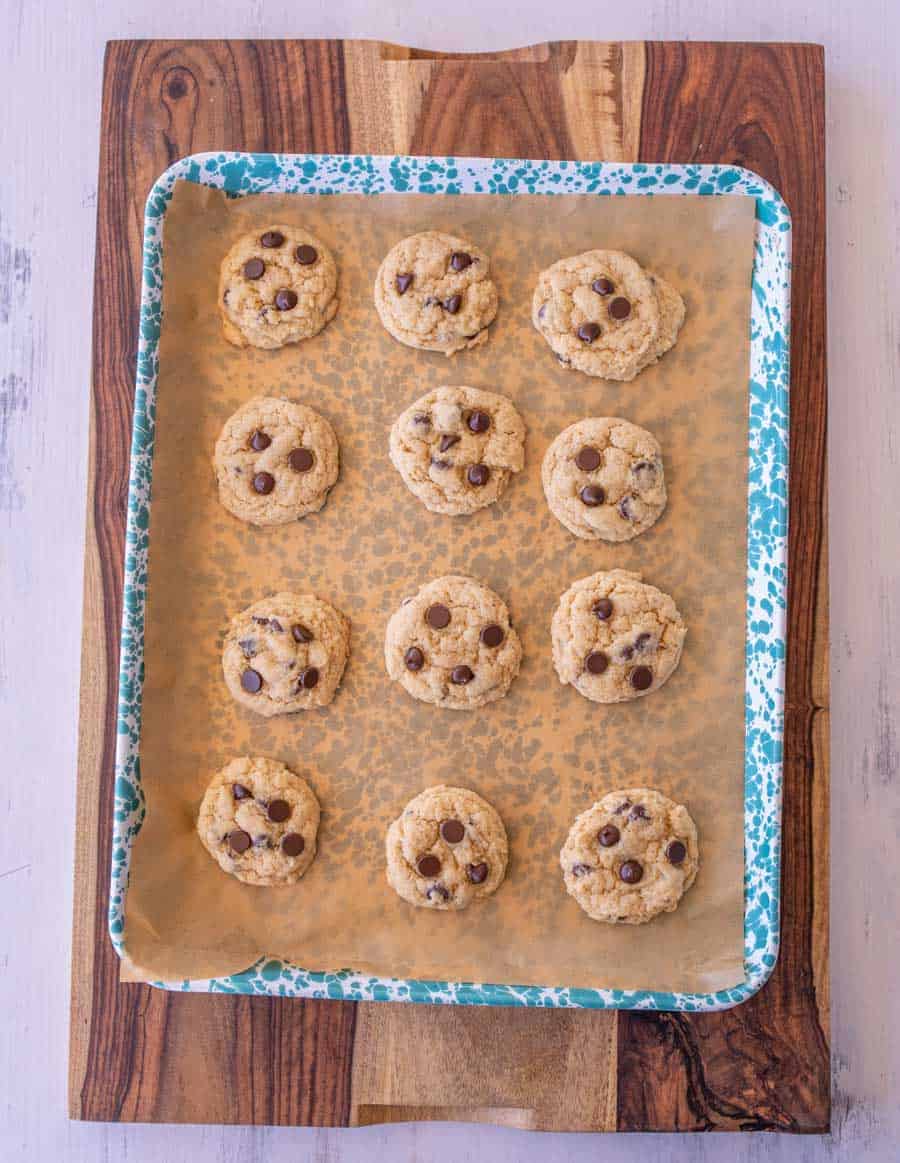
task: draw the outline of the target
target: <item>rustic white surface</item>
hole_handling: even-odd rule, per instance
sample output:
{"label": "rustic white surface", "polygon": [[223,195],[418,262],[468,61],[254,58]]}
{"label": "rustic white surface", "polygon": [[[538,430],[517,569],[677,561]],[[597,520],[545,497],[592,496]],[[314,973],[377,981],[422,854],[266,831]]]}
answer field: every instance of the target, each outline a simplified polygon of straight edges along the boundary
{"label": "rustic white surface", "polygon": [[[578,0],[562,5],[536,0],[377,1],[191,0],[110,4],[101,0],[3,0],[0,9],[0,655],[0,1158],[30,1160],[250,1163],[305,1159],[343,1163],[362,1159],[479,1161],[598,1159],[677,1163],[688,1160],[896,1160],[900,1154],[900,937],[900,778],[900,521],[897,516],[900,328],[900,151],[897,54],[900,6],[893,0],[633,0],[621,7]],[[71,869],[89,369],[90,311],[102,52],[107,38],[160,37],[347,36],[379,38],[445,50],[487,50],[557,38],[807,40],[827,45],[833,767],[832,916],[834,1134],[831,1138],[539,1136],[478,1126],[420,1125],[348,1131],[107,1126],[67,1123],[65,1105]]]}

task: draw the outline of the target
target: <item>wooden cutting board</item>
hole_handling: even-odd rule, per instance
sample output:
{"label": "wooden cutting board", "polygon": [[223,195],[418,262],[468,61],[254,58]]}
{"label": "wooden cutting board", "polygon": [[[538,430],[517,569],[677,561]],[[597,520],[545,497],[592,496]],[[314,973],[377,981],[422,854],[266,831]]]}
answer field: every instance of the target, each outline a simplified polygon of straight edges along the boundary
{"label": "wooden cutting board", "polygon": [[[104,68],[95,283],[92,411],[86,554],[72,983],[70,1114],[79,1119],[209,1123],[352,1125],[416,1119],[469,1120],[543,1129],[648,1130],[773,1129],[821,1133],[829,1127],[828,966],[828,705],[827,638],[824,119],[823,49],[812,45],[563,42],[495,54],[436,54],[371,41],[110,42]],[[123,547],[134,382],[144,199],[158,173],[183,154],[212,149],[369,153],[417,153],[745,165],[775,184],[789,203],[794,222],[789,627],[786,710],[782,949],[776,972],[761,994],[733,1011],[703,1015],[478,1009],[174,994],[121,983],[106,927]]]}

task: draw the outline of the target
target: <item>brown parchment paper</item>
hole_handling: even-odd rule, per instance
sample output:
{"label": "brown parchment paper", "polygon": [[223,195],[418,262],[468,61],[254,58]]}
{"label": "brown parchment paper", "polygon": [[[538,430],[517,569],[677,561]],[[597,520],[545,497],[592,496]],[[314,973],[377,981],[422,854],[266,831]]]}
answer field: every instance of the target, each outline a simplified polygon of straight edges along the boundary
{"label": "brown parchment paper", "polygon": [[[351,968],[380,975],[530,984],[710,991],[733,985],[743,978],[743,717],[748,334],[754,219],[753,200],[738,197],[258,196],[228,201],[216,192],[180,183],[164,221],[164,295],[152,502],[141,764],[148,814],[133,853],[127,903],[128,978],[201,978],[241,971],[264,953],[316,970]],[[676,348],[630,384],[613,384],[562,370],[529,321],[536,273],[560,257],[594,247],[622,248],[678,286],[687,303],[687,319]],[[677,912],[640,927],[594,924],[565,892],[557,857],[572,819],[609,788],[650,784],[688,805],[699,829],[703,867]],[[427,579],[451,571],[471,572],[505,596],[523,641],[525,661],[508,697],[481,710],[461,714],[417,703],[386,678],[382,654],[385,624],[400,600]],[[674,596],[690,630],[680,668],[660,693],[619,706],[597,706],[558,682],[550,656],[550,619],[560,594],[578,577],[613,566],[633,569]],[[507,393],[527,423],[526,466],[500,502],[468,518],[431,515],[406,489],[386,454],[390,424],[415,397],[439,383],[466,383]],[[210,456],[221,425],[234,409],[257,393],[280,393],[315,406],[332,421],[341,445],[341,476],[322,512],[290,526],[260,531],[233,519],[218,503]],[[223,632],[231,614],[268,592],[317,591],[352,618],[351,652],[342,687],[330,708],[267,720],[244,711],[228,696],[219,667]],[[540,459],[562,427],[591,414],[624,416],[654,431],[663,446],[669,493],[668,511],[651,531],[627,544],[586,543],[571,536],[549,513],[540,487]],[[232,756],[257,753],[279,758],[310,781],[323,806],[318,857],[298,887],[273,889],[245,886],[221,872],[195,836],[194,819],[207,779]],[[490,901],[456,914],[411,908],[390,890],[384,876],[384,830],[412,795],[439,781],[472,787],[496,805],[508,828],[512,853],[506,881]],[[320,337],[276,352],[236,349],[223,340],[216,302],[219,262],[237,235],[281,221],[300,221],[331,246],[340,268],[340,312]],[[374,276],[383,254],[404,235],[434,227],[469,237],[491,253],[502,306],[487,345],[452,359],[399,346],[381,327],[371,299]]]}

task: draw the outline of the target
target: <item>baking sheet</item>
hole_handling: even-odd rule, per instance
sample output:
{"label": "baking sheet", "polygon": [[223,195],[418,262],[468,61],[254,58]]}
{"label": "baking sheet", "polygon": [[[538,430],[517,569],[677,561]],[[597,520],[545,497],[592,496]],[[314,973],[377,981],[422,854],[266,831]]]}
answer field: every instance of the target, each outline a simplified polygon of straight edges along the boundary
{"label": "baking sheet", "polygon": [[[128,977],[165,979],[225,976],[268,952],[318,970],[349,967],[382,975],[586,987],[712,991],[743,979],[743,719],[748,341],[754,205],[749,198],[436,197],[264,196],[227,201],[218,193],[182,182],[165,217],[164,310],[157,406],[141,759],[147,818],[132,855],[127,910]],[[625,248],[680,287],[689,309],[677,348],[630,385],[609,384],[561,370],[528,319],[535,273],[560,256],[598,245]],[[556,857],[571,819],[607,789],[646,781],[688,804],[700,830],[704,866],[677,913],[640,928],[594,925],[565,894]],[[526,648],[523,669],[508,698],[466,716],[417,704],[385,678],[382,659],[383,625],[402,597],[427,578],[453,569],[473,572],[506,596]],[[550,659],[549,620],[559,595],[575,577],[615,565],[636,570],[674,595],[690,629],[682,666],[661,692],[632,704],[600,708],[558,684]],[[500,503],[468,519],[430,515],[408,494],[387,458],[387,432],[395,415],[433,384],[458,382],[501,390],[516,400],[528,426],[527,465]],[[322,513],[283,529],[253,531],[218,506],[210,464],[212,446],[226,416],[254,393],[279,391],[321,409],[335,425],[342,449],[342,477]],[[333,601],[354,620],[351,653],[343,688],[329,709],[267,722],[239,709],[224,690],[218,658],[230,613],[279,588],[312,589]],[[223,876],[192,832],[195,809],[210,774],[242,752],[277,756],[309,778],[324,807],[319,856],[298,888],[260,891]],[[540,460],[552,437],[569,422],[589,414],[620,414],[652,429],[663,444],[670,498],[667,513],[651,532],[623,547],[578,542],[550,516],[540,488]],[[283,219],[303,221],[332,247],[341,269],[341,307],[335,322],[316,340],[276,353],[236,350],[222,340],[216,304],[218,262],[238,233]],[[456,915],[410,909],[383,881],[383,834],[408,797],[438,781],[462,783],[486,794],[505,818],[512,847],[507,882],[488,903]],[[383,333],[371,302],[371,285],[382,254],[401,236],[429,226],[469,235],[492,254],[502,305],[488,345],[453,359],[403,348]]]}

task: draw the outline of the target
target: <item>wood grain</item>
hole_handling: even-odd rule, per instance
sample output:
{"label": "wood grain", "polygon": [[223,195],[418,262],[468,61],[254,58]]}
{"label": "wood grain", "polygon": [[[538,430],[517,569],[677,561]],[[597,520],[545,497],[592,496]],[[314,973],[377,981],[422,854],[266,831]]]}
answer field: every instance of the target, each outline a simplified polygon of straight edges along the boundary
{"label": "wood grain", "polygon": [[[83,1119],[338,1125],[435,1117],[492,1121],[514,1126],[658,1129],[777,1127],[808,1131],[827,1127],[827,1045],[820,1010],[827,987],[827,760],[821,710],[827,703],[823,525],[824,439],[824,260],[821,51],[811,46],[552,43],[501,54],[432,54],[374,41],[121,41],[108,45],[104,74],[95,283],[94,372],[79,773],[70,1078],[70,1114]],[[771,985],[755,1000],[731,1013],[688,1018],[407,1007],[169,994],[118,982],[118,965],[105,933],[122,558],[144,197],[157,174],[180,155],[206,149],[436,153],[681,161],[739,161],[773,180],[787,197],[795,222],[794,401],[789,683],[786,747],[785,919],[782,960]],[[428,1064],[442,1055],[455,1064],[449,1082]],[[579,1072],[595,1080],[583,1098],[573,1094]],[[478,1086],[468,1086],[474,1056]]]}
{"label": "wood grain", "polygon": [[616,1110],[614,1016],[578,1011],[476,1009],[371,1004],[359,1006],[355,1041],[352,1083],[351,1125],[416,1120],[489,1122],[537,1130],[615,1130]]}

